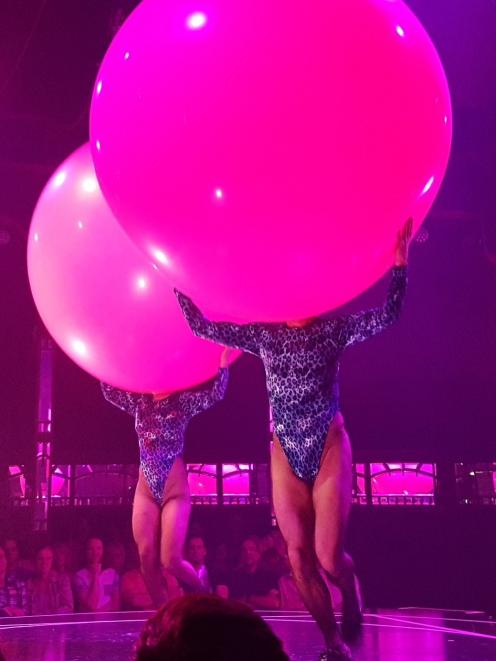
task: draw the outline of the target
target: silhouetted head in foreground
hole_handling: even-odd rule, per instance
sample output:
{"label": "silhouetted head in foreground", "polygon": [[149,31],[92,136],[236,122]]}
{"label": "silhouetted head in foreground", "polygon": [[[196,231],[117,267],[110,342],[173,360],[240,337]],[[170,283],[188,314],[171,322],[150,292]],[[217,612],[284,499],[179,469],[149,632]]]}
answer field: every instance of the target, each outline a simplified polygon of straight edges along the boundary
{"label": "silhouetted head in foreground", "polygon": [[189,595],[172,601],[161,608],[146,623],[138,641],[136,651],[135,661],[289,661],[283,649],[282,644],[262,618],[245,605],[208,595]]}

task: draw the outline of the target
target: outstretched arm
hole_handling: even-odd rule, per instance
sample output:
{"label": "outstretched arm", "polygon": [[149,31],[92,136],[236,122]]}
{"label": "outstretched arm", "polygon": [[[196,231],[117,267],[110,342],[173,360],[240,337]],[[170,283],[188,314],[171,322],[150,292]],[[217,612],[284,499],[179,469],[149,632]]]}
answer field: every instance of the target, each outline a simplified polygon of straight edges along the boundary
{"label": "outstretched arm", "polygon": [[136,409],[141,396],[136,393],[127,392],[114,387],[102,382],[100,384],[104,398],[109,402],[130,415],[134,415],[136,413]]}
{"label": "outstretched arm", "polygon": [[228,358],[231,352],[231,349],[225,349],[221,357],[221,361],[218,374],[214,382],[210,387],[197,391],[186,391],[180,395],[180,405],[187,415],[192,417],[202,411],[206,410],[224,398],[227,388],[229,376],[228,365]]}
{"label": "outstretched arm", "polygon": [[213,341],[226,346],[259,355],[259,346],[261,326],[258,324],[245,324],[241,325],[228,322],[215,322],[207,320],[195,304],[186,296],[177,290],[174,290],[185,318],[194,334],[199,337]]}
{"label": "outstretched arm", "polygon": [[395,256],[395,264],[392,271],[392,277],[385,303],[382,307],[354,314],[344,316],[330,323],[330,331],[337,346],[342,349],[367,339],[377,334],[396,321],[399,317],[403,306],[407,285],[407,272],[408,250],[412,232],[413,220],[409,219],[398,234]]}

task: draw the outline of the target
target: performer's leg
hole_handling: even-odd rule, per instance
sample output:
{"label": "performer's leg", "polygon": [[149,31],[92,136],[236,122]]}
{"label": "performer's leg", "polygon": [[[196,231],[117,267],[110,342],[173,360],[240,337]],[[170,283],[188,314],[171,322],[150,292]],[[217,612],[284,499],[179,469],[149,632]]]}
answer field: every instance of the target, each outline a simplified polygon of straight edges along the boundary
{"label": "performer's leg", "polygon": [[132,522],[133,534],[139,553],[141,569],[145,583],[156,607],[162,605],[167,599],[167,595],[160,565],[160,507],[153,496],[140,469],[138,482],[134,496]]}
{"label": "performer's leg", "polygon": [[191,505],[189,488],[186,469],[183,460],[178,457],[174,463],[165,485],[164,494],[164,502],[161,517],[161,532],[160,555],[162,565],[164,569],[170,572],[181,582],[190,589],[199,591],[203,590],[201,583],[194,569],[189,562],[183,559],[184,544],[188,528]]}
{"label": "performer's leg", "polygon": [[347,637],[357,633],[361,622],[360,604],[355,579],[353,561],[345,552],[344,543],[347,524],[351,507],[352,483],[352,459],[350,441],[344,425],[342,415],[338,414],[331,425],[322,457],[321,466],[313,487],[313,501],[316,519],[315,534],[315,547],[319,562],[330,578],[340,589],[343,595],[343,633]]}
{"label": "performer's leg", "polygon": [[277,438],[275,438],[271,461],[274,509],[279,527],[288,547],[288,557],[296,584],[303,601],[320,628],[329,647],[341,641],[334,616],[329,592],[320,574],[314,547],[315,515],[313,507],[311,486],[296,477],[292,471]]}

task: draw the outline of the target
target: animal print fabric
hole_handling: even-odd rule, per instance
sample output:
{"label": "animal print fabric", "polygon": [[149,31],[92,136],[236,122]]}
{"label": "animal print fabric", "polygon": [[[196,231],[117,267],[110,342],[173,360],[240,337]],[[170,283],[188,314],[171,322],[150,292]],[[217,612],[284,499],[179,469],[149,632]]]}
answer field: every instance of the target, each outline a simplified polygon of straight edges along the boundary
{"label": "animal print fabric", "polygon": [[268,395],[273,414],[274,429],[293,471],[299,478],[312,483],[317,475],[325,442],[331,422],[339,408],[339,390],[338,386],[339,356],[348,347],[363,341],[379,333],[399,318],[406,292],[407,272],[406,267],[394,267],[386,301],[382,307],[327,320],[318,318],[304,328],[291,328],[284,324],[272,324],[254,323],[241,325],[227,322],[213,322],[206,319],[190,299],[180,292],[175,292],[185,317],[195,335],[212,341],[257,355],[262,359],[265,369]]}
{"label": "animal print fabric", "polygon": [[158,503],[162,504],[165,483],[176,458],[183,454],[185,432],[190,420],[199,413],[206,410],[224,398],[228,382],[228,369],[221,368],[212,386],[198,391],[190,390],[175,393],[162,400],[154,400],[151,395],[139,394],[124,391],[101,382],[102,391],[106,400],[127,413],[135,417],[135,428],[138,436],[141,468],[151,492]]}

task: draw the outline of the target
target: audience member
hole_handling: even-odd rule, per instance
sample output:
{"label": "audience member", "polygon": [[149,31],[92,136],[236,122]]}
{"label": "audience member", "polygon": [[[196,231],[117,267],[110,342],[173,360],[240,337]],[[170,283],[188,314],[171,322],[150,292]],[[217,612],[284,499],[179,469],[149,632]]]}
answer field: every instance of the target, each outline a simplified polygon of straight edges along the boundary
{"label": "audience member", "polygon": [[79,611],[100,612],[106,612],[119,610],[120,604],[119,576],[113,568],[103,569],[102,564],[104,553],[103,542],[98,538],[90,538],[87,543],[86,550],[86,567],[77,572],[74,578],[74,590]]}
{"label": "audience member", "polygon": [[203,538],[197,535],[189,538],[186,544],[185,555],[186,559],[193,567],[198,576],[203,589],[206,592],[211,592],[211,588],[209,574],[205,562],[207,554],[207,550]]}
{"label": "audience member", "polygon": [[229,597],[243,601],[254,608],[267,609],[278,609],[280,605],[277,577],[259,568],[260,557],[259,542],[257,538],[251,537],[242,542],[240,563],[236,571],[232,572],[227,585]]}
{"label": "audience member", "polygon": [[0,547],[0,617],[11,616],[21,616],[27,614],[28,608],[28,598],[26,581],[21,579],[17,571],[7,573],[7,556],[3,547]]}
{"label": "audience member", "polygon": [[64,573],[59,573],[53,569],[54,559],[54,553],[52,547],[46,546],[39,550],[36,557],[36,567],[34,577],[28,582],[28,587],[30,606],[30,613],[33,615],[39,615],[65,613],[73,612],[74,608],[73,596],[70,581],[68,575]]}
{"label": "audience member", "polygon": [[33,574],[34,567],[31,562],[21,559],[18,542],[13,538],[7,538],[4,542],[3,546],[7,560],[7,573],[10,575],[15,575],[18,580],[23,581],[27,581]]}
{"label": "audience member", "polygon": [[65,542],[59,542],[53,546],[54,556],[54,568],[60,575],[64,575],[71,581],[74,574],[76,566],[71,545]]}
{"label": "audience member", "polygon": [[121,542],[114,541],[107,544],[105,553],[107,567],[114,569],[119,576],[122,576],[125,571],[126,563],[126,552],[124,544]]}
{"label": "audience member", "polygon": [[280,555],[280,553],[274,546],[265,550],[261,555],[259,565],[259,569],[273,576],[277,579],[287,574],[290,570],[286,558]]}
{"label": "audience member", "polygon": [[211,595],[190,595],[168,603],[149,619],[142,632],[136,648],[136,661],[214,661],[289,661],[281,642],[262,618],[245,605],[221,599]]}
{"label": "audience member", "polygon": [[154,610],[154,605],[145,583],[140,568],[135,568],[129,570],[123,574],[121,581],[121,604],[122,610],[135,610],[139,611],[148,610]]}

